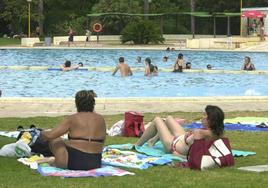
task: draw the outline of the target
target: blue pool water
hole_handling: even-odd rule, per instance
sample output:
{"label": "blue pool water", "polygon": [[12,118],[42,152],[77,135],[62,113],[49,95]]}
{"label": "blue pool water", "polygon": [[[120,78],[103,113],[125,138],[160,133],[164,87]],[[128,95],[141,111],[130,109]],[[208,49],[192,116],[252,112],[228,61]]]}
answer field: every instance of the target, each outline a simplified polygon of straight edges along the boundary
{"label": "blue pool water", "polygon": [[[177,97],[200,96],[243,96],[247,95],[268,96],[268,75],[234,74],[179,73],[160,72],[158,77],[144,77],[143,72],[134,72],[134,76],[125,78],[121,78],[118,73],[113,77],[110,72],[86,71],[73,71],[69,72],[55,71],[8,70],[0,70],[0,89],[5,97],[73,97],[78,90],[85,89],[94,89],[97,93],[99,97]],[[57,67],[67,59],[75,63],[83,62],[85,66],[100,67],[108,66],[111,67],[116,66],[119,56],[124,56],[128,64],[132,67],[140,67],[143,65],[135,63],[137,56],[146,57],[151,57],[153,63],[159,67],[171,68],[176,57],[179,51],[166,53],[165,51],[141,50],[41,50],[37,49],[31,50],[0,50],[0,66],[20,66],[24,65],[33,66],[50,66]],[[193,68],[205,68],[207,64],[211,64],[216,69],[239,70],[243,62],[243,58],[247,55],[251,57],[257,69],[262,70],[268,70],[268,53],[250,53],[228,52],[213,52],[183,51],[186,61],[191,60]],[[162,63],[162,56],[168,55],[171,60],[167,63]]]}

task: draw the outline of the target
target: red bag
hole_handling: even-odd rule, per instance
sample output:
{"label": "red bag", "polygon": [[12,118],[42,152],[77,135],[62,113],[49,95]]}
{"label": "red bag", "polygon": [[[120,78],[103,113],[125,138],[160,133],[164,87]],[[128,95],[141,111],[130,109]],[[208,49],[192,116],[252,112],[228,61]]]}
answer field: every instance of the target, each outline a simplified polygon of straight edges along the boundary
{"label": "red bag", "polygon": [[129,112],[125,112],[125,123],[123,131],[123,135],[129,137],[140,137],[144,131],[144,128],[143,115],[137,112],[133,111],[127,111]]}
{"label": "red bag", "polygon": [[234,164],[234,158],[232,154],[231,147],[228,139],[226,138],[222,138],[220,139],[209,141],[204,140],[206,139],[194,140],[194,142],[189,149],[187,158],[188,160],[188,166],[193,169],[203,170],[211,168],[217,167],[233,166]]}

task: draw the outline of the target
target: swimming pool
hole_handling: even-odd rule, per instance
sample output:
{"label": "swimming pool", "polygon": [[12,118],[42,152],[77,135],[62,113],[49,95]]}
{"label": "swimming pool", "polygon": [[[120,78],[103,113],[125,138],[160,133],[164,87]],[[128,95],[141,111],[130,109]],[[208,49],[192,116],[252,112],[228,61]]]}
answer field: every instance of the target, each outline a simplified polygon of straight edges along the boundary
{"label": "swimming pool", "polygon": [[[87,71],[74,71],[68,72],[56,71],[10,70],[0,70],[0,89],[3,92],[2,97],[72,97],[78,90],[85,89],[94,89],[97,93],[99,97],[167,97],[224,96],[268,96],[268,75],[234,74],[217,74],[195,73],[181,73],[183,74],[164,72],[160,72],[158,77],[144,77],[142,72],[134,72],[134,76],[125,78],[121,78],[118,72],[115,77],[111,76],[111,72]],[[116,65],[119,56],[124,56],[127,62],[133,67],[142,67],[142,65],[135,63],[137,56],[146,57],[151,57],[154,64],[161,68],[171,67],[179,51],[171,52],[149,50],[52,50],[22,49],[24,50],[0,50],[0,66],[12,66],[16,65],[39,66],[52,66],[57,67],[67,59],[75,63],[82,62],[87,66],[100,67],[107,66],[111,67]],[[249,55],[252,59],[257,69],[268,70],[268,53],[218,52],[183,51],[186,61],[191,59],[193,68],[204,68],[208,64],[212,64],[216,69],[236,70],[240,69],[244,56]],[[166,55],[170,56],[171,61],[167,63],[162,63],[162,57]]]}

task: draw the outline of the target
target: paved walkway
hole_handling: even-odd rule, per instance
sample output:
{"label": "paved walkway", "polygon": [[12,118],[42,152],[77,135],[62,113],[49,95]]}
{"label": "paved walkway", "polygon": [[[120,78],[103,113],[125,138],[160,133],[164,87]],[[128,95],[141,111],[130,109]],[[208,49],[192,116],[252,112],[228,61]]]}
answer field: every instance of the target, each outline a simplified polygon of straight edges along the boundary
{"label": "paved walkway", "polygon": [[[268,97],[190,97],[180,98],[177,97],[173,98],[96,98],[96,106],[95,110],[99,113],[104,114],[122,114],[126,111],[135,110],[133,111],[148,112],[173,112],[177,111],[190,112],[203,112],[205,105],[218,105],[225,111],[268,111]],[[74,101],[72,98],[0,98],[0,117],[22,117],[45,116],[56,116],[72,114],[76,112]]]}

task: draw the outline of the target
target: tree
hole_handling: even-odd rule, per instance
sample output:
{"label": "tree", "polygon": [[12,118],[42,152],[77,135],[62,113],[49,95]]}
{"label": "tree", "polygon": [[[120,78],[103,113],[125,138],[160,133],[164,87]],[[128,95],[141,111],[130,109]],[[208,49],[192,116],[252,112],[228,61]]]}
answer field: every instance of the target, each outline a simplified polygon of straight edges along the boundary
{"label": "tree", "polygon": [[[100,0],[92,9],[91,13],[110,13],[108,12],[117,13],[142,13],[142,7],[139,0],[112,0],[114,1],[108,0]],[[136,19],[135,17],[116,15],[109,15],[107,16],[99,17],[91,19],[91,23],[98,22],[96,21],[101,22],[104,27],[104,31],[102,32],[109,34],[120,34],[121,30],[131,21]]]}
{"label": "tree", "polygon": [[43,0],[39,0],[38,3],[38,17],[39,17],[38,21],[38,25],[40,29],[40,35],[43,35],[43,27],[44,13],[43,15],[44,9],[44,4]]}
{"label": "tree", "polygon": [[146,44],[153,43],[151,44],[163,43],[164,39],[162,36],[161,32],[160,27],[153,22],[148,20],[140,20],[136,22],[132,22],[127,25],[122,32],[121,41],[123,42],[121,43],[132,42],[135,44]]}
{"label": "tree", "polygon": [[[194,39],[195,37],[195,18],[192,14],[191,19],[191,31]],[[191,12],[195,12],[195,0],[191,0]]]}

